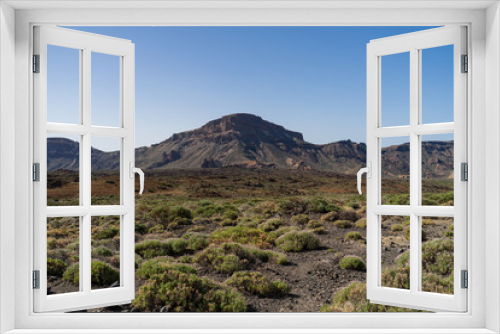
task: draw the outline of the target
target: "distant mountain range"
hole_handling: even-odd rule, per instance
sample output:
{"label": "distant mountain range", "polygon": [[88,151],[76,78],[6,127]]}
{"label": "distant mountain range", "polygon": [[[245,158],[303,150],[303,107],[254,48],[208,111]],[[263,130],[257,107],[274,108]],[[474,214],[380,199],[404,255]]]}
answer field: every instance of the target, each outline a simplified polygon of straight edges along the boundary
{"label": "distant mountain range", "polygon": [[[136,149],[136,165],[143,169],[189,169],[226,167],[296,169],[310,169],[334,171],[339,173],[354,174],[366,163],[366,145],[348,140],[321,145],[305,142],[301,133],[288,130],[283,127],[264,120],[260,117],[250,114],[232,114],[212,121],[197,129],[176,134],[160,143]],[[453,142],[431,141],[423,143],[423,175],[429,177],[451,177],[453,168]],[[66,169],[73,170],[78,169],[79,143],[65,138],[47,138],[48,170]],[[387,175],[399,177],[409,174],[409,143],[383,148],[382,171]],[[119,167],[119,152],[105,152],[92,147],[92,169],[97,170],[115,169]]]}

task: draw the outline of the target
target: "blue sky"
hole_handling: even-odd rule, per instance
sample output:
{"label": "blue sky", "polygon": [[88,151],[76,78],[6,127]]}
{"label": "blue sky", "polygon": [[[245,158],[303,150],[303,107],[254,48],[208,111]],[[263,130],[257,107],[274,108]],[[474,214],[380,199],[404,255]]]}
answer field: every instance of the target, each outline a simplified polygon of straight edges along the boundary
{"label": "blue sky", "polygon": [[[135,43],[136,53],[136,147],[160,142],[175,133],[190,130],[201,126],[209,121],[231,113],[253,113],[293,131],[303,132],[305,140],[318,144],[348,139],[358,142],[366,142],[366,44],[371,40],[425,29],[429,27],[70,27],[84,31],[128,39]],[[452,46],[423,51],[423,82],[422,103],[424,123],[453,121],[453,76],[450,61]],[[69,118],[74,113],[78,118],[78,56],[67,57],[72,50],[61,52],[54,47],[53,53],[49,52],[49,121],[74,122]],[[382,61],[382,126],[407,125],[409,121],[409,56],[402,54],[384,57]],[[118,121],[118,66],[117,57],[93,54],[92,107],[94,125],[116,125]],[[116,149],[115,145],[102,139],[95,144],[98,148],[106,150]]]}

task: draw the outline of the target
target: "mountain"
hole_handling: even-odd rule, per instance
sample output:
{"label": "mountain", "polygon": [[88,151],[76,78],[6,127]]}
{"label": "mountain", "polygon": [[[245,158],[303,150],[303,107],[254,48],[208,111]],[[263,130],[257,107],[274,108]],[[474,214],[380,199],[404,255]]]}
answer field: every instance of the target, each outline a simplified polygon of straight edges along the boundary
{"label": "mountain", "polygon": [[[233,114],[211,121],[197,129],[176,134],[162,142],[146,147],[136,148],[136,166],[145,169],[179,169],[212,168],[235,166],[248,168],[309,169],[335,171],[340,173],[355,174],[366,162],[366,144],[346,140],[323,145],[317,145],[304,141],[302,133],[287,130],[283,127],[264,120],[260,117],[250,114]],[[447,177],[453,162],[453,142],[425,142],[423,148],[424,174],[430,176],[440,173],[441,177]],[[78,143],[62,138],[48,138],[49,170],[62,169],[76,169],[78,165]],[[390,177],[409,174],[409,144],[402,144],[384,148],[382,165],[384,173]],[[119,156],[117,152],[104,152],[92,147],[92,169],[113,169],[118,167]]]}

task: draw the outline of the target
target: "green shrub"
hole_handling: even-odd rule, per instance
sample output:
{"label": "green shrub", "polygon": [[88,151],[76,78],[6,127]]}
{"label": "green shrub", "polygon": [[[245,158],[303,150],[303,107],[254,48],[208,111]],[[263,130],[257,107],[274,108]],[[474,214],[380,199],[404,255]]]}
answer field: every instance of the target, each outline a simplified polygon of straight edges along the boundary
{"label": "green shrub", "polygon": [[141,234],[145,234],[147,232],[147,228],[146,225],[137,223],[135,223],[135,232]]}
{"label": "green shrub", "polygon": [[226,219],[228,218],[224,219],[218,224],[223,227],[230,226],[234,226],[238,225],[238,222],[236,220]]}
{"label": "green shrub", "polygon": [[355,227],[362,229],[365,229],[367,225],[367,220],[366,218],[362,218],[357,221],[356,220]]}
{"label": "green shrub", "polygon": [[340,261],[339,266],[343,269],[350,269],[360,271],[366,271],[366,266],[364,262],[360,257],[354,256],[346,256]]}
{"label": "green shrub", "polygon": [[275,260],[277,264],[285,264],[289,262],[284,254],[247,247],[236,243],[225,243],[216,248],[208,248],[197,254],[194,261],[205,267],[213,270],[219,273],[231,274],[236,271],[247,269],[250,265],[259,261],[262,262],[267,262],[271,259]]}
{"label": "green shrub", "polygon": [[453,238],[454,236],[454,231],[448,231],[450,230],[446,231],[445,230],[444,236],[449,238]]}
{"label": "green shrub", "polygon": [[233,221],[237,220],[239,215],[237,211],[234,211],[230,210],[225,212],[224,211],[223,217],[231,221]]}
{"label": "green shrub", "polygon": [[147,259],[159,256],[163,256],[168,255],[173,256],[182,255],[186,250],[188,246],[188,242],[183,239],[170,239],[165,242],[163,242],[156,240],[151,240],[142,242],[135,245],[135,252],[143,257]]}
{"label": "green shrub", "polygon": [[314,213],[325,213],[333,211],[337,212],[341,212],[341,208],[334,204],[330,203],[328,203],[325,199],[319,198],[313,198],[307,202],[307,208],[309,212]]}
{"label": "green shrub", "polygon": [[334,222],[333,225],[339,228],[343,228],[343,229],[352,227],[352,225],[351,221],[347,220],[338,220]]}
{"label": "green shrub", "polygon": [[208,239],[209,241],[209,237],[207,235],[196,233],[185,233],[183,237],[183,238],[187,240],[189,249],[194,250],[192,251],[200,250],[206,248],[209,244]]}
{"label": "green shrub", "polygon": [[322,227],[322,226],[321,222],[320,222],[316,220],[310,220],[307,224],[306,228],[307,227],[309,229],[313,229]]}
{"label": "green shrub", "polygon": [[67,263],[58,259],[52,258],[47,258],[47,275],[54,276],[62,276],[66,269],[67,269],[68,265]]}
{"label": "green shrub", "polygon": [[[99,286],[103,286],[110,285],[120,279],[120,275],[118,271],[117,271],[107,264],[103,262],[97,261],[91,261],[91,283]],[[63,275],[63,280],[79,285],[79,264],[77,263],[67,268]]]}
{"label": "green shrub", "polygon": [[289,199],[284,199],[279,201],[278,205],[279,209],[280,212],[286,214],[299,214],[304,212],[307,211],[307,203],[304,199],[300,198],[287,198]]}
{"label": "green shrub", "polygon": [[259,229],[265,232],[269,232],[273,231],[277,229],[281,226],[283,225],[283,221],[280,219],[271,219],[259,225]]}
{"label": "green shrub", "polygon": [[354,231],[346,233],[344,237],[344,241],[355,241],[362,240],[363,238],[360,232]]}
{"label": "green shrub", "polygon": [[296,231],[299,229],[295,227],[286,226],[282,227],[281,227],[278,229],[269,233],[269,236],[275,239],[276,239],[288,232],[292,231]]}
{"label": "green shrub", "polygon": [[112,227],[108,229],[104,229],[99,231],[95,234],[95,238],[99,240],[105,239],[109,239],[119,235],[120,231],[120,229],[115,227]]}
{"label": "green shrub", "polygon": [[105,257],[109,257],[113,255],[113,252],[109,249],[103,246],[100,246],[92,250],[92,256],[94,257],[98,257],[100,256]]}
{"label": "green shrub", "polygon": [[193,218],[191,210],[188,209],[182,206],[175,206],[171,208],[170,209],[169,221],[173,221],[177,218],[184,218],[190,220]]}
{"label": "green shrub", "polygon": [[277,240],[277,244],[279,248],[285,251],[295,252],[299,252],[305,250],[314,250],[319,248],[320,244],[319,239],[309,232],[305,231],[292,231],[285,234],[278,239]]}
{"label": "green shrub", "polygon": [[154,220],[158,223],[161,224],[165,224],[169,221],[170,211],[169,207],[165,206],[157,206],[153,208],[149,214],[150,218]]}
{"label": "green shrub", "polygon": [[391,231],[396,232],[404,231],[403,230],[403,225],[399,224],[395,224],[391,226]]}
{"label": "green shrub", "polygon": [[366,292],[367,290],[366,283],[354,282],[339,292],[334,296],[330,305],[325,305],[321,307],[321,312],[411,312],[416,310],[414,310],[379,304],[372,304],[366,298]]}
{"label": "green shrub", "polygon": [[385,202],[384,200],[383,204],[390,205],[409,205],[410,197],[410,195],[408,194],[398,194],[396,195],[388,195],[384,196]]}
{"label": "green shrub", "polygon": [[232,289],[226,288],[216,283],[205,278],[201,278],[193,274],[185,273],[174,269],[170,269],[165,272],[151,276],[149,280],[139,289],[133,304],[139,311],[154,312],[158,312],[161,308],[166,307],[167,312],[246,312],[246,307],[245,301],[242,295]]}
{"label": "green shrub", "polygon": [[432,274],[444,276],[451,275],[453,271],[454,265],[453,255],[454,249],[454,244],[453,240],[447,238],[445,239],[435,239],[426,243],[422,245],[422,270]]}
{"label": "green shrub", "polygon": [[307,215],[303,214],[298,214],[300,215],[296,215],[291,218],[291,221],[299,225],[304,225],[308,223],[310,219],[309,218]]}
{"label": "green shrub", "polygon": [[148,279],[152,276],[157,274],[161,274],[169,270],[173,269],[184,273],[191,274],[197,274],[197,270],[190,266],[182,264],[177,264],[171,263],[168,258],[156,258],[154,259],[145,261],[137,270],[136,273],[137,276],[144,279]]}
{"label": "green shrub", "polygon": [[286,283],[279,281],[271,282],[267,277],[260,273],[256,272],[245,271],[243,272],[237,272],[232,275],[225,283],[230,286],[236,287],[238,289],[253,295],[263,296],[272,295],[281,295],[289,293],[290,289]]}
{"label": "green shrub", "polygon": [[227,228],[214,231],[210,236],[210,240],[215,243],[222,243],[233,242],[247,244],[253,244],[261,248],[271,248],[274,243],[274,239],[258,229],[252,228],[245,226],[240,225],[236,226]]}
{"label": "green shrub", "polygon": [[159,224],[155,225],[156,226],[150,228],[148,232],[151,233],[163,233],[165,230],[163,225],[162,224]]}
{"label": "green shrub", "polygon": [[320,227],[313,229],[312,232],[319,235],[325,234],[327,233],[325,228],[323,227]]}

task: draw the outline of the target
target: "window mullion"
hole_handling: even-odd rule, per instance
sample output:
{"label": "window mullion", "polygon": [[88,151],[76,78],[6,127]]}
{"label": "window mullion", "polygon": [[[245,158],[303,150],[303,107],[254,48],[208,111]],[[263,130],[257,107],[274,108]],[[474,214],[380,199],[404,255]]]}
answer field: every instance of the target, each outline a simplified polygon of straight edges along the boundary
{"label": "window mullion", "polygon": [[[83,292],[90,293],[91,289],[91,217],[90,213],[91,199],[91,134],[88,130],[82,137],[81,153],[80,158],[82,183],[81,181],[82,200],[83,207],[87,209],[85,216],[82,217],[81,236],[82,240],[80,244],[80,284]],[[82,83],[82,125],[88,129],[91,127],[91,50],[87,48],[83,50]]]}
{"label": "window mullion", "polygon": [[420,121],[419,103],[420,97],[420,69],[419,50],[414,48],[410,50],[410,126],[411,130],[410,137],[410,211],[411,209],[410,219],[410,290],[412,294],[418,292],[420,288],[419,282],[420,274],[420,251],[421,247],[419,235],[420,235],[419,216],[413,211],[420,203],[420,192],[421,156],[419,143],[420,139],[419,135],[414,132]]}

